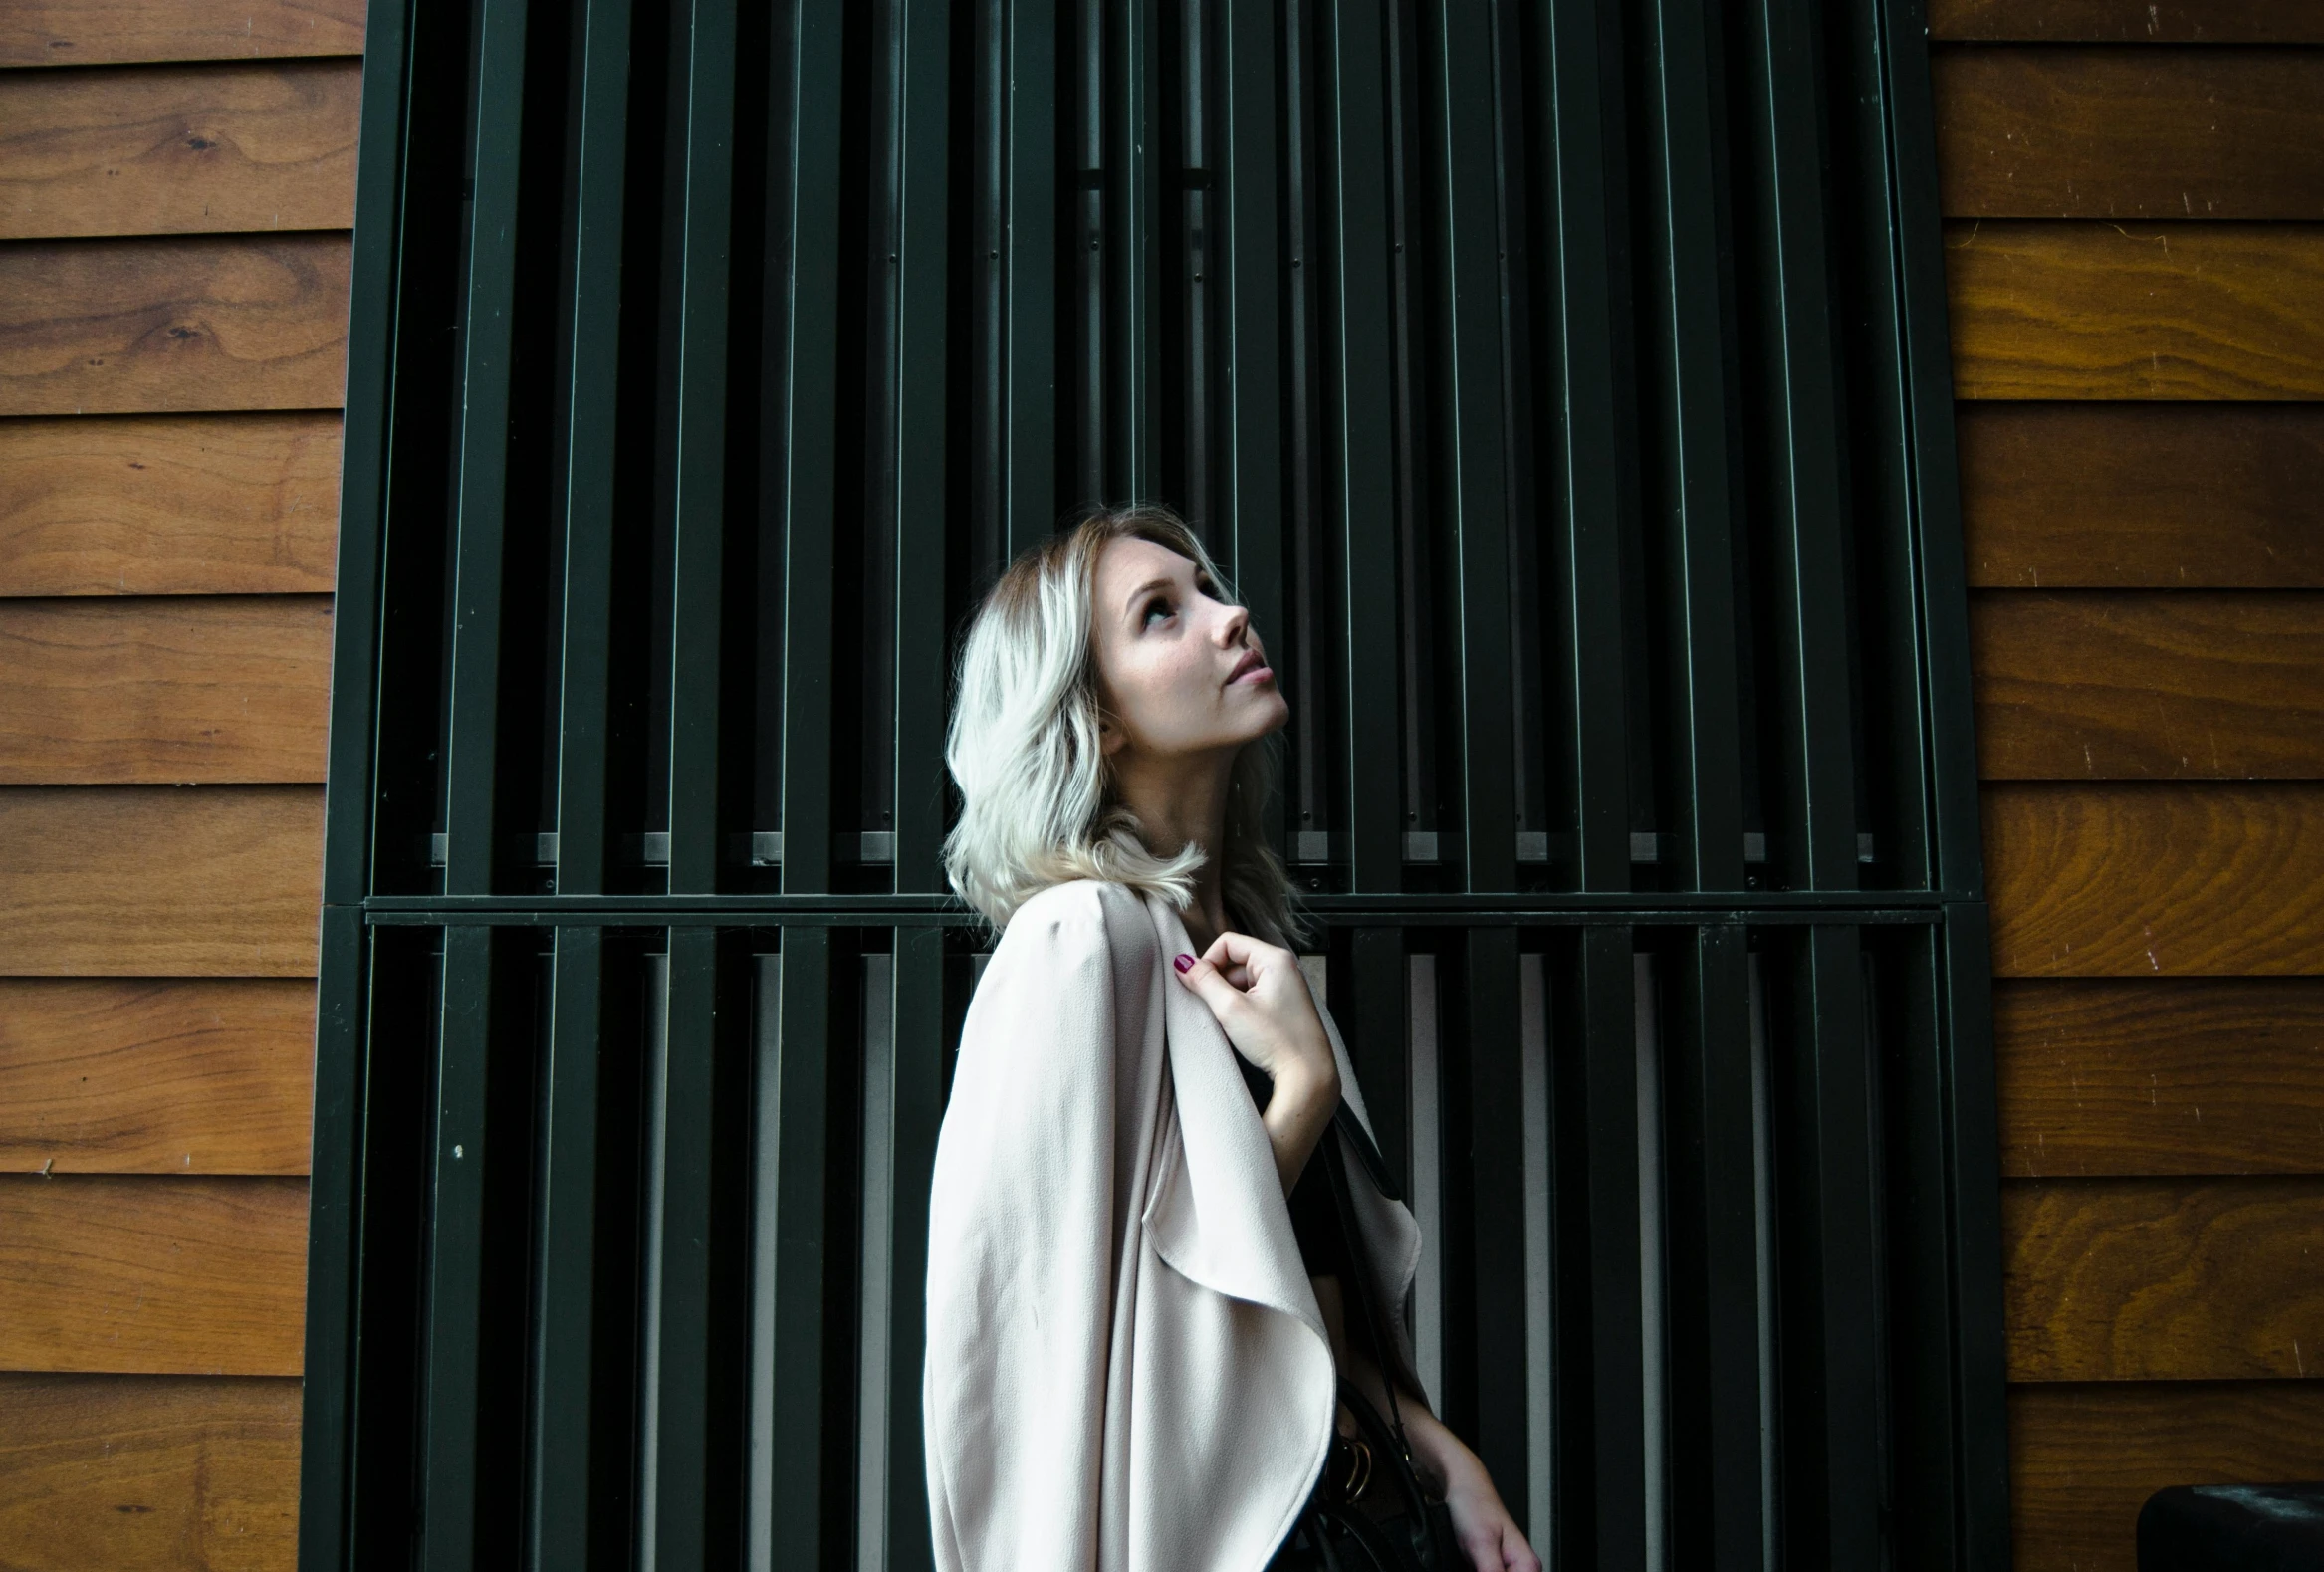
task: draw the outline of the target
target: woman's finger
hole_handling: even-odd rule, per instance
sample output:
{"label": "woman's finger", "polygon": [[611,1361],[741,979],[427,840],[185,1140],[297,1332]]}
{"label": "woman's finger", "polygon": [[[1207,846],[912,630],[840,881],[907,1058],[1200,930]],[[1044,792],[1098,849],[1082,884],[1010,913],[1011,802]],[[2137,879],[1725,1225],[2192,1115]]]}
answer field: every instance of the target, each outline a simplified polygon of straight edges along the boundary
{"label": "woman's finger", "polygon": [[1247,935],[1232,931],[1220,933],[1205,953],[1205,958],[1223,970],[1232,967],[1242,967],[1255,977],[1267,970],[1270,964],[1286,953]]}
{"label": "woman's finger", "polygon": [[1223,1027],[1229,1027],[1232,1036],[1232,1024],[1251,1007],[1243,991],[1234,986],[1210,960],[1181,953],[1172,963],[1183,981],[1204,1001]]}

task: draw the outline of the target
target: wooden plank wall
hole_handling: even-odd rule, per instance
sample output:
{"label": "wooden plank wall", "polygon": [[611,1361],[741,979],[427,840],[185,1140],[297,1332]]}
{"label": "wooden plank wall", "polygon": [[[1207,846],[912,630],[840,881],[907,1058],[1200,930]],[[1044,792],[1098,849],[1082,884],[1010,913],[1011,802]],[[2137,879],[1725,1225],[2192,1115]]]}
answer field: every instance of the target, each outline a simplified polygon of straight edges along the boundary
{"label": "wooden plank wall", "polygon": [[362,0],[26,0],[0,8],[0,1562],[14,1572],[253,1572],[294,1566],[321,802]]}
{"label": "wooden plank wall", "polygon": [[[2324,1476],[2324,9],[2308,0],[1936,0],[1933,10],[1998,985],[2014,1495],[2020,1572],[2130,1572],[2136,1506],[2162,1483]],[[293,1549],[316,879],[361,0],[31,0],[0,10],[0,1541],[12,1569],[288,1569]]]}
{"label": "wooden plank wall", "polygon": [[2015,1542],[2019,1572],[2134,1572],[2137,1508],[2163,1484],[2324,1478],[2324,7],[2307,0],[1935,0],[1932,12],[1996,978]]}

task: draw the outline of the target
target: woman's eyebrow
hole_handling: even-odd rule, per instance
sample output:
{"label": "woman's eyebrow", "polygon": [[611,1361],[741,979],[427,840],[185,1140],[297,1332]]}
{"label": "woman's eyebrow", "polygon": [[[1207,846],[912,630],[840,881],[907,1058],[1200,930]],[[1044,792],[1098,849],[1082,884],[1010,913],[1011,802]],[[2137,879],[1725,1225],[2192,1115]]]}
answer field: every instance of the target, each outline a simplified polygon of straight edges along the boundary
{"label": "woman's eyebrow", "polygon": [[1124,607],[1125,613],[1134,615],[1137,602],[1149,592],[1159,590],[1169,590],[1175,587],[1173,581],[1167,578],[1156,578],[1147,581],[1136,588],[1125,598]]}

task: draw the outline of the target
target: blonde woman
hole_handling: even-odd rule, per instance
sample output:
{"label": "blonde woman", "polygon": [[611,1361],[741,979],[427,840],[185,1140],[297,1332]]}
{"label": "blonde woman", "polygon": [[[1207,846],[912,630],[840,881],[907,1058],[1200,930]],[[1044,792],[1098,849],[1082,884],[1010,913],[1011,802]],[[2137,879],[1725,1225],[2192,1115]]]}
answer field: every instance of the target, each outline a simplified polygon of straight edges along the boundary
{"label": "blonde woman", "polygon": [[1137,508],[1098,513],[1018,559],[984,601],[966,640],[947,755],[964,806],[945,853],[953,887],[1003,932],[971,1005],[934,1167],[923,1391],[925,1456],[937,1565],[947,1572],[1245,1572],[1324,1565],[1322,1504],[1362,1494],[1389,1460],[1358,1454],[1350,1403],[1397,1414],[1415,1470],[1442,1496],[1461,1560],[1482,1572],[1539,1572],[1479,1459],[1427,1410],[1401,1315],[1421,1244],[1412,1218],[1364,1161],[1370,1129],[1344,1046],[1295,965],[1286,875],[1260,832],[1272,775],[1267,748],[1289,714],[1258,635],[1190,531],[1166,510]]}

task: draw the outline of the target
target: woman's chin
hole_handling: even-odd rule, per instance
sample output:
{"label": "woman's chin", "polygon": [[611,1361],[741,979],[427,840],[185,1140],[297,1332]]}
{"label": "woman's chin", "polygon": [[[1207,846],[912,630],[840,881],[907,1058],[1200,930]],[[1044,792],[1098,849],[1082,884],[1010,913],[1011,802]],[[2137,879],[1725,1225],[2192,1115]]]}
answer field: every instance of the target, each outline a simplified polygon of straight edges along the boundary
{"label": "woman's chin", "polygon": [[1255,740],[1282,729],[1289,719],[1289,705],[1271,683],[1267,688],[1253,695],[1254,702],[1250,705],[1252,724],[1247,740]]}

